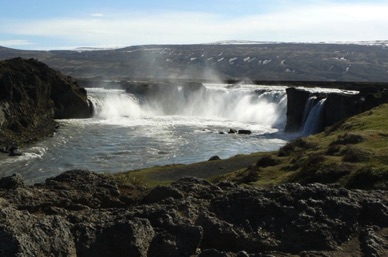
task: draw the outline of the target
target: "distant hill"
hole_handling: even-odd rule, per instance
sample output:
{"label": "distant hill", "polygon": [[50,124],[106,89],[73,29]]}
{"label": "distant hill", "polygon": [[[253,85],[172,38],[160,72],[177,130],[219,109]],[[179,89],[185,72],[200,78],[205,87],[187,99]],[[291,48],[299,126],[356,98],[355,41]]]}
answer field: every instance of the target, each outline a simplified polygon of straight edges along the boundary
{"label": "distant hill", "polygon": [[92,78],[114,80],[137,79],[159,79],[174,78],[204,80],[224,80],[228,79],[262,81],[347,81],[388,82],[388,42],[384,41],[368,42],[359,42],[358,44],[340,43],[271,43],[259,42],[228,41],[209,44],[183,45],[148,45],[134,46],[117,49],[104,49],[82,48],[74,50],[48,51],[25,51],[0,47],[0,60],[14,57],[35,58],[64,73],[79,78]]}

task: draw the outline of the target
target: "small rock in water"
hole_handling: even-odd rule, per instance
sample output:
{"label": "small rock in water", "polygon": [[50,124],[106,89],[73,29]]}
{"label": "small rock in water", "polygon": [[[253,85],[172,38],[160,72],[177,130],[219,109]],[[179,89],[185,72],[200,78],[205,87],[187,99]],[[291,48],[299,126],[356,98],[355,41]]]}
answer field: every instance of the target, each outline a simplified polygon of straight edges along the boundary
{"label": "small rock in water", "polygon": [[238,134],[250,134],[253,133],[249,130],[238,130]]}
{"label": "small rock in water", "polygon": [[13,144],[8,148],[9,156],[18,156],[22,155],[22,152],[21,152],[16,144]]}
{"label": "small rock in water", "polygon": [[234,134],[237,133],[237,130],[233,129],[230,129],[228,133],[230,134]]}

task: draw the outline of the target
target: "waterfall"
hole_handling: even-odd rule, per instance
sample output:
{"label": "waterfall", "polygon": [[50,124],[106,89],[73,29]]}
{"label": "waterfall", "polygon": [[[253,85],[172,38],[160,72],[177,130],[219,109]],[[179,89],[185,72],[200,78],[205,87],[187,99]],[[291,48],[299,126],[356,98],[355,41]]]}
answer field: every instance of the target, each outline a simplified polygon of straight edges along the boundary
{"label": "waterfall", "polygon": [[317,102],[317,97],[315,96],[310,96],[307,101],[305,105],[303,117],[302,124],[302,130],[304,126],[308,117],[312,109]]}
{"label": "waterfall", "polygon": [[322,117],[324,106],[326,99],[322,99],[317,103],[316,103],[309,113],[304,125],[301,135],[306,136],[314,134],[319,132],[322,128]]}
{"label": "waterfall", "polygon": [[203,88],[191,90],[180,86],[159,87],[150,93],[143,94],[127,93],[123,90],[96,89],[92,88],[87,89],[95,110],[95,118],[106,119],[114,117],[142,117],[174,115],[193,117],[198,117],[212,119],[222,119],[280,127],[284,128],[286,117],[287,96],[284,88],[273,88],[262,90],[257,90],[257,86],[243,87],[229,87],[225,84],[205,84]]}
{"label": "waterfall", "polygon": [[111,90],[92,88],[94,89],[89,89],[88,94],[89,99],[93,105],[94,111],[94,117],[104,119],[108,118],[121,117],[138,117],[144,114],[139,105],[139,101],[133,95],[127,94],[122,90],[111,89]]}

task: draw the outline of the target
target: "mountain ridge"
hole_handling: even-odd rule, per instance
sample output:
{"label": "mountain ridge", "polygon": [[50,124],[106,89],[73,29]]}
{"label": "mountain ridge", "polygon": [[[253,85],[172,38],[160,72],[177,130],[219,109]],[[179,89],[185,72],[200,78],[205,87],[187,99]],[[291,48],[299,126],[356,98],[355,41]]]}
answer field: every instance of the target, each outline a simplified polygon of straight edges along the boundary
{"label": "mountain ridge", "polygon": [[388,82],[388,41],[366,41],[362,44],[324,43],[267,43],[259,44],[239,42],[235,44],[222,44],[162,45],[142,45],[111,49],[85,49],[40,51],[22,50],[0,47],[0,59],[17,57],[37,59],[66,74],[78,78],[92,78],[122,80],[147,79],[199,79],[217,81],[234,80],[257,81],[343,81],[366,82]]}

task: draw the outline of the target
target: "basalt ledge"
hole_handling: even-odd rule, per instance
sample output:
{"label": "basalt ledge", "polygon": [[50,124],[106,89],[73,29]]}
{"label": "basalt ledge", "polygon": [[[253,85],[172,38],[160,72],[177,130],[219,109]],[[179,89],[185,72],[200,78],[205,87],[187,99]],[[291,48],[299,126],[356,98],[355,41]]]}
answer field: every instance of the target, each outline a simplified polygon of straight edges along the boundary
{"label": "basalt ledge", "polygon": [[287,113],[285,131],[288,132],[299,132],[303,127],[303,121],[306,103],[310,97],[316,97],[317,100],[326,99],[322,112],[321,120],[319,121],[321,125],[318,132],[323,131],[325,127],[333,125],[350,117],[369,110],[384,103],[388,102],[388,89],[385,87],[374,87],[373,84],[358,89],[360,93],[354,94],[338,93],[334,92],[330,93],[324,93],[320,92],[318,93],[307,91],[309,90],[292,87],[286,89],[287,97]]}

